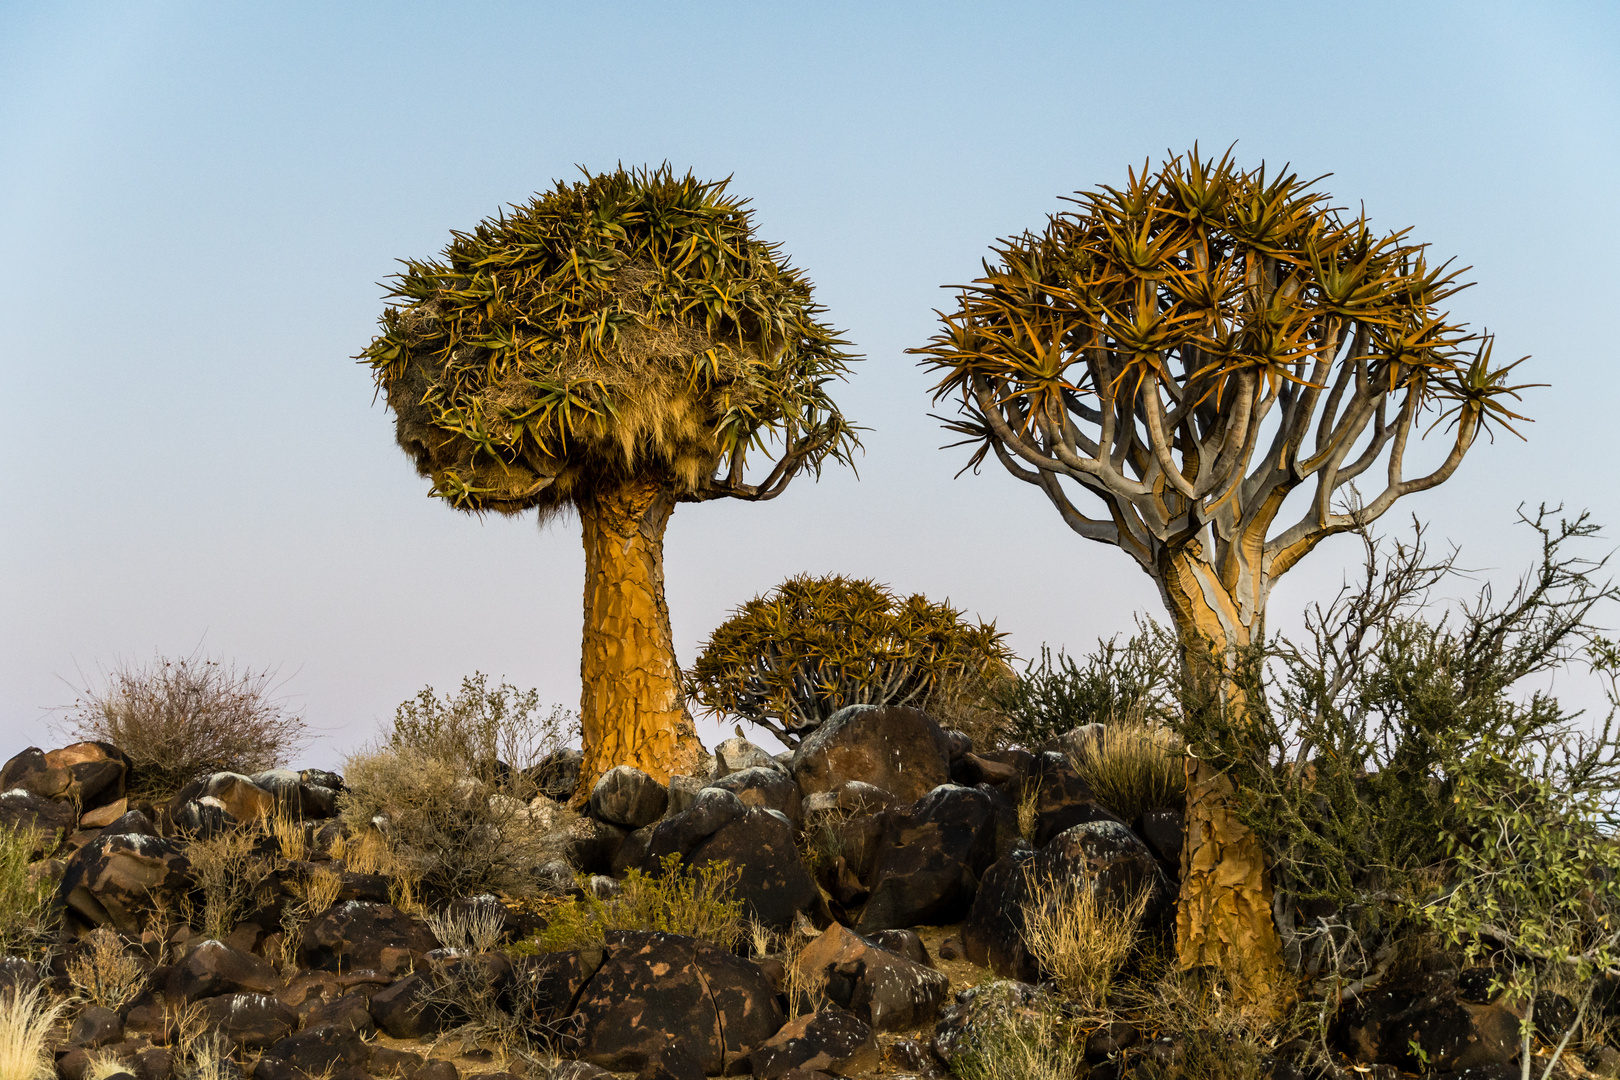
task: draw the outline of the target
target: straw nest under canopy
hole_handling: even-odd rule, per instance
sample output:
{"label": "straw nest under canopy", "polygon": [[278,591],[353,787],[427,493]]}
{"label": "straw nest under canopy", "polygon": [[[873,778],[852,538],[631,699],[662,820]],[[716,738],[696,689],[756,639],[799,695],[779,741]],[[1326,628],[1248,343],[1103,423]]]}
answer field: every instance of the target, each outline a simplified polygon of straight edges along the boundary
{"label": "straw nest under canopy", "polygon": [[[383,311],[380,333],[362,353],[396,417],[397,439],[439,496],[461,510],[515,513],[533,507],[545,515],[627,481],[657,479],[682,500],[773,497],[797,471],[847,457],[856,435],[824,390],[853,358],[821,315],[807,277],[780,258],[777,246],[754,239],[747,202],[727,195],[727,181],[703,182],[665,168],[615,171],[556,187],[454,236],[438,261],[404,260],[389,295],[404,301]],[[750,479],[749,451],[770,457],[761,465]]]}

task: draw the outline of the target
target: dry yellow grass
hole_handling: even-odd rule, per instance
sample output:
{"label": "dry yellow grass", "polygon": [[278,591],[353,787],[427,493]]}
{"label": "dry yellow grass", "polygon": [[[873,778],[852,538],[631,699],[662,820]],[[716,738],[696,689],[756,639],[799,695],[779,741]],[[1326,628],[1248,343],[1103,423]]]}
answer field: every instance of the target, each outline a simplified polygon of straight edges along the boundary
{"label": "dry yellow grass", "polygon": [[67,1007],[64,1001],[50,1001],[42,987],[37,986],[27,991],[9,990],[0,992],[0,1076],[7,1080],[53,1080],[56,1075],[53,1058],[49,1050],[50,1034]]}
{"label": "dry yellow grass", "polygon": [[138,996],[145,981],[145,974],[140,963],[126,952],[121,936],[112,929],[100,928],[85,936],[82,950],[67,964],[67,974],[78,1000],[116,1010]]}
{"label": "dry yellow grass", "polygon": [[1071,752],[1069,756],[1072,765],[1102,803],[1128,821],[1133,821],[1147,810],[1178,805],[1185,799],[1185,779],[1182,747],[1178,738],[1166,727],[1141,721],[1125,720],[1104,725],[1100,744],[1083,753]]}
{"label": "dry yellow grass", "polygon": [[1083,879],[1030,875],[1028,881],[1030,899],[1023,904],[1024,941],[1043,971],[1050,975],[1076,1003],[1094,1011],[1106,1007],[1113,983],[1135,944],[1140,924],[1153,894],[1145,887],[1120,907],[1099,898],[1090,881]]}

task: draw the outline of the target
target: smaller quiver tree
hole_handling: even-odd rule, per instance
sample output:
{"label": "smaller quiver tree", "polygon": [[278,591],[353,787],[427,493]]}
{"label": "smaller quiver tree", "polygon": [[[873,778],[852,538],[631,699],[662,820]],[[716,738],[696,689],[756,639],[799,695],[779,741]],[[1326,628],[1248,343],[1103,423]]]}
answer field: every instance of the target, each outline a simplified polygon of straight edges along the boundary
{"label": "smaller quiver tree", "polygon": [[903,600],[880,583],[837,576],[791,578],[770,593],[747,602],[714,631],[689,675],[695,697],[712,713],[731,713],[767,729],[791,748],[840,709],[853,704],[926,706],[934,693],[954,679],[980,680],[1007,673],[1011,653],[992,623],[969,623],[949,603],[936,603],[919,594]]}
{"label": "smaller quiver tree", "polygon": [[556,188],[454,237],[438,261],[407,260],[390,293],[404,302],[383,312],[381,333],[362,354],[396,416],[397,438],[437,496],[459,511],[516,514],[533,509],[543,521],[572,508],[581,518],[586,557],[581,717],[585,755],[577,798],[614,765],[631,764],[661,779],[691,769],[699,751],[675,657],[663,584],[663,535],[674,504],[726,497],[760,502],[778,496],[795,476],[831,460],[846,462],[858,440],[825,389],[851,358],[813,300],[809,280],[754,234],[746,201],[727,194],[727,183],[677,176],[667,166],[654,170],[617,170]]}

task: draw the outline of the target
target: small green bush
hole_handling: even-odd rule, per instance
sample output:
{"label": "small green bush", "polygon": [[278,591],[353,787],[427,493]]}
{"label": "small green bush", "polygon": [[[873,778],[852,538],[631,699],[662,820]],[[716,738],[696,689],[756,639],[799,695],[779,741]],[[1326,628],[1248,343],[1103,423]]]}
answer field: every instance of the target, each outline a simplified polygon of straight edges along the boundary
{"label": "small green bush", "polygon": [[552,909],[547,927],[527,943],[537,952],[553,952],[601,944],[608,932],[619,930],[658,931],[695,937],[729,950],[745,935],[743,902],[728,895],[740,875],[725,862],[683,868],[679,854],[666,855],[657,873],[649,875],[635,869],[627,872],[617,893],[604,900],[588,891]]}
{"label": "small green bush", "polygon": [[1170,630],[1148,619],[1122,646],[1117,638],[1099,639],[1097,649],[1078,662],[1060,649],[1055,658],[1049,647],[1042,646],[1040,662],[1030,661],[1020,675],[993,686],[990,699],[1006,719],[1008,740],[1031,749],[1062,733],[1087,723],[1146,725],[1166,723],[1176,711],[1180,651]]}
{"label": "small green bush", "polygon": [[53,889],[49,880],[31,870],[30,860],[35,847],[35,838],[32,829],[0,825],[0,955],[30,955],[46,942],[50,928],[50,899]]}
{"label": "small green bush", "polygon": [[993,982],[977,988],[968,1020],[958,1037],[947,1067],[960,1080],[1075,1080],[1084,1065],[1084,1038],[1065,1011],[1062,1002],[1041,991],[1031,995],[1017,983]]}
{"label": "small green bush", "polygon": [[933,694],[949,682],[1004,670],[1011,655],[992,623],[969,624],[949,603],[935,603],[918,594],[903,600],[879,583],[839,576],[791,578],[770,593],[747,602],[714,631],[688,676],[694,697],[712,712],[731,713],[768,729],[790,747],[840,709],[854,704],[927,706]]}

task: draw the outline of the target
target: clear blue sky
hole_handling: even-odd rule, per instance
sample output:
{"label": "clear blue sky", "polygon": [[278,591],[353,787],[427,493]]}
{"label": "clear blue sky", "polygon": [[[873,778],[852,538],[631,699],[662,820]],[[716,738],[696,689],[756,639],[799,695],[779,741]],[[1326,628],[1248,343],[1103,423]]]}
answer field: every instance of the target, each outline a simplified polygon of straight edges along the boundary
{"label": "clear blue sky", "polygon": [[[735,605],[800,571],[867,575],[995,618],[1024,656],[1045,641],[1080,649],[1159,605],[1148,581],[1122,553],[1074,538],[1035,491],[998,472],[952,480],[963,459],[928,417],[928,379],[902,351],[927,339],[942,285],[968,280],[994,237],[1040,224],[1065,192],[1123,179],[1127,167],[1194,142],[1319,175],[1338,199],[1475,267],[1455,310],[1499,334],[1499,356],[1532,353],[1529,440],[1480,445],[1445,487],[1401,504],[1464,547],[1465,563],[1510,572],[1530,554],[1509,525],[1520,502],[1564,502],[1620,529],[1612,441],[1619,426],[1614,324],[1620,273],[1620,7],[1604,3],[520,4],[0,3],[0,413],[8,487],[0,507],[0,757],[50,739],[46,713],[113,661],[195,649],[279,669],[322,740],[305,758],[331,763],[424,683],[446,688],[476,668],[577,704],[582,562],[576,524],[472,519],[427,498],[353,354],[369,340],[395,258],[436,254],[448,234],[585,167],[664,162],[722,177],[755,201],[759,229],[810,272],[833,319],[868,358],[838,396],[870,430],[860,472],[800,481],[774,504],[681,506],[668,534],[668,589],[681,661]],[[1274,625],[1338,582],[1352,545],[1325,546],[1281,583],[1271,604]]]}

